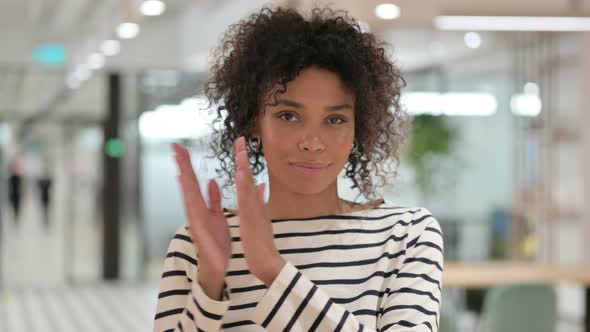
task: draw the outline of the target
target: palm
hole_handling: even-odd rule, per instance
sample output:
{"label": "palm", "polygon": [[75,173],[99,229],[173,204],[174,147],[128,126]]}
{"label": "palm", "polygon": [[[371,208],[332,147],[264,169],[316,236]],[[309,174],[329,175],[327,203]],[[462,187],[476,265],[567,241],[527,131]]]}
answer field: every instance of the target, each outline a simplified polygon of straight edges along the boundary
{"label": "palm", "polygon": [[174,143],[173,148],[176,154],[175,156],[180,172],[178,177],[182,190],[183,198],[189,226],[189,232],[192,238],[198,254],[199,264],[205,265],[215,273],[224,273],[227,269],[231,253],[231,236],[229,228],[221,206],[221,197],[219,189],[215,181],[209,181],[208,188],[210,206],[208,207],[200,191],[199,183],[192,166],[188,149]]}
{"label": "palm", "polygon": [[226,272],[231,254],[231,237],[228,224],[223,214],[219,214],[209,212],[204,218],[189,218],[189,231],[192,237],[196,242],[198,247],[199,257],[202,262],[206,261],[212,269],[218,272]]}

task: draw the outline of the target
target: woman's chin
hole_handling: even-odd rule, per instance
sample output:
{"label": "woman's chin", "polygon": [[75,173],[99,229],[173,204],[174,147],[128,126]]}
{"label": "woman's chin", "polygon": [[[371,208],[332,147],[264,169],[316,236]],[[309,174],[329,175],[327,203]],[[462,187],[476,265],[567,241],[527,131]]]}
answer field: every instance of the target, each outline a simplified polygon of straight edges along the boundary
{"label": "woman's chin", "polygon": [[329,183],[324,183],[320,180],[316,179],[315,180],[303,181],[302,180],[295,182],[291,182],[289,186],[292,192],[304,195],[312,195],[321,193],[327,190],[330,185]]}

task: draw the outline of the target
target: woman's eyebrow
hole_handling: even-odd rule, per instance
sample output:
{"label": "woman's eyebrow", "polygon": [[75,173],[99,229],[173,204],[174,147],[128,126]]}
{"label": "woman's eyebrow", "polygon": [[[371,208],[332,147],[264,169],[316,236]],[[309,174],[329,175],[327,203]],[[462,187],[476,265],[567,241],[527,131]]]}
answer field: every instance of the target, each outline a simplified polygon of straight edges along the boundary
{"label": "woman's eyebrow", "polygon": [[340,105],[330,106],[326,107],[326,110],[329,111],[349,110],[353,111],[353,107],[349,104],[342,104]]}
{"label": "woman's eyebrow", "polygon": [[305,108],[306,107],[302,104],[291,100],[285,99],[279,99],[277,105],[283,105],[301,109]]}
{"label": "woman's eyebrow", "polygon": [[[286,99],[279,99],[277,105],[283,105],[292,107],[300,109],[304,109],[305,107],[304,105],[298,102],[292,100]],[[349,110],[353,110],[353,109],[352,105],[348,104],[341,104],[339,105],[330,106],[326,107],[326,110],[329,111]]]}

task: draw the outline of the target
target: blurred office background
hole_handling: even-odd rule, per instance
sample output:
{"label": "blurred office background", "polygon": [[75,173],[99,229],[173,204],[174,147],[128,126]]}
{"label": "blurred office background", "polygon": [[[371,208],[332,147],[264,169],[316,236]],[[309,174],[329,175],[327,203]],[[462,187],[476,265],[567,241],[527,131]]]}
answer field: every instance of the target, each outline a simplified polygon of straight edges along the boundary
{"label": "blurred office background", "polygon": [[[208,74],[209,54],[228,25],[270,2],[258,0],[149,0],[0,0],[0,331],[142,331],[151,330],[161,269],[168,244],[177,227],[185,222],[170,142],[182,142],[190,147],[201,184],[215,175],[216,160],[206,159],[210,116],[201,90]],[[344,0],[322,2],[350,12],[366,28],[390,45],[409,85],[402,99],[415,124],[394,186],[380,190],[386,201],[396,204],[426,206],[440,220],[445,236],[445,263],[441,331],[508,331],[502,321],[520,331],[590,331],[590,241],[590,132],[590,17],[590,0],[430,0],[360,1]],[[305,0],[272,2],[308,11],[316,2]],[[341,196],[351,200],[357,195],[341,180]],[[231,192],[223,204],[235,207]]]}

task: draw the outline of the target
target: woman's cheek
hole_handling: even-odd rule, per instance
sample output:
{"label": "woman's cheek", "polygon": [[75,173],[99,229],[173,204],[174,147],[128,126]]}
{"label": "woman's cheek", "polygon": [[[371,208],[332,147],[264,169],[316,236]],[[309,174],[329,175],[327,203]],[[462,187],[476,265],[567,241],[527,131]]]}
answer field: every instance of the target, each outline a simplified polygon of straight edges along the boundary
{"label": "woman's cheek", "polygon": [[335,144],[339,151],[347,151],[351,149],[352,147],[353,142],[354,138],[354,133],[340,133],[342,134],[338,134],[335,138]]}
{"label": "woman's cheek", "polygon": [[266,151],[276,156],[284,155],[283,151],[288,151],[291,147],[296,145],[293,142],[293,134],[288,130],[277,127],[270,127],[266,130],[264,134],[263,145]]}

